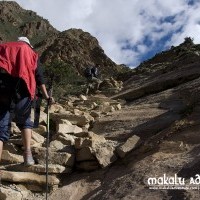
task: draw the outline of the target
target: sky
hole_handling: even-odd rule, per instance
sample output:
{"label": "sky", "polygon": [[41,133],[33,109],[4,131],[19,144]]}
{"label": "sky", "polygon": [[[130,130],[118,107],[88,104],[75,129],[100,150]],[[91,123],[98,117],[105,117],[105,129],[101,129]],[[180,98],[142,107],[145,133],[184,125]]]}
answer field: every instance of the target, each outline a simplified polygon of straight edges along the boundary
{"label": "sky", "polygon": [[185,37],[191,37],[196,44],[200,44],[200,0],[131,0],[15,0],[24,9],[35,11],[39,15],[48,20],[57,30],[62,31],[72,28],[79,28],[90,33],[92,35],[98,39],[99,43],[105,52],[112,60],[118,64],[125,64],[132,68],[137,66],[142,62],[152,57],[157,53],[169,49],[172,45],[176,46],[183,42]]}

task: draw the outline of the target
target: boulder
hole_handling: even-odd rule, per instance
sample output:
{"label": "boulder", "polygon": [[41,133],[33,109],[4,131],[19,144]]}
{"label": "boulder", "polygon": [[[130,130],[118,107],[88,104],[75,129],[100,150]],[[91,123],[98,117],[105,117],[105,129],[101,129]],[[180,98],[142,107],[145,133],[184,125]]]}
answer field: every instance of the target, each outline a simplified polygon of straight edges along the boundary
{"label": "boulder", "polygon": [[80,149],[86,147],[94,147],[96,143],[102,143],[106,142],[106,140],[103,136],[99,135],[96,134],[90,131],[85,133],[83,132],[79,134],[83,134],[87,137],[81,138],[83,137],[79,137],[75,139],[75,147],[76,149]]}
{"label": "boulder", "polygon": [[90,115],[95,118],[100,118],[101,114],[99,113],[101,112],[95,111],[94,110],[90,112]]}
{"label": "boulder", "polygon": [[2,155],[2,162],[9,163],[23,163],[24,162],[23,157],[23,156],[15,154],[10,153],[8,150],[3,150]]}
{"label": "boulder", "polygon": [[[15,138],[17,139],[14,138],[12,139],[10,139],[9,142],[15,144],[16,145],[23,146],[23,143],[21,138]],[[34,140],[32,139],[31,139],[31,145],[34,145],[38,143]],[[20,135],[20,137],[21,137],[21,136]]]}
{"label": "boulder", "polygon": [[4,143],[3,149],[8,151],[13,154],[18,154],[19,150],[19,148],[14,144],[9,142],[5,142],[7,143]]}
{"label": "boulder", "polygon": [[95,109],[98,105],[96,102],[92,102],[91,105],[91,109]]}
{"label": "boulder", "polygon": [[[44,175],[40,175],[35,173],[27,172],[14,172],[2,170],[2,174],[1,178],[3,182],[4,181],[15,183],[35,183],[41,185],[46,185],[46,176]],[[50,175],[49,174],[48,180],[48,184],[51,185],[58,185],[60,181],[59,180],[59,179],[54,176]]]}
{"label": "boulder", "polygon": [[116,144],[110,141],[106,141],[106,143],[96,143],[93,147],[94,154],[99,163],[102,168],[104,168],[108,166],[112,163],[117,160],[117,158],[114,152],[115,150],[115,148]]}
{"label": "boulder", "polygon": [[[49,164],[58,164],[64,166],[73,167],[74,165],[75,159],[75,155],[73,154],[68,153],[64,152],[57,152],[50,148],[49,149],[49,154],[48,161],[49,159]],[[33,150],[34,156],[34,157],[39,164],[44,165],[46,162],[46,148],[37,148]]]}
{"label": "boulder", "polygon": [[53,136],[54,141],[55,140],[60,141],[65,145],[74,145],[75,143],[75,138],[77,138],[73,135],[62,133],[60,133]]}
{"label": "boulder", "polygon": [[[92,159],[95,157],[98,161],[101,167],[105,167],[116,161],[117,158],[114,152],[116,147],[117,143],[112,141],[107,140],[102,136],[96,134],[92,132],[88,132],[87,137],[83,138],[79,137],[75,139],[75,149],[77,149],[78,157],[81,161],[81,159]],[[89,155],[83,155],[84,153],[86,154],[87,153]],[[92,154],[93,156],[90,155]]]}
{"label": "boulder", "polygon": [[38,133],[43,136],[46,135],[46,130],[47,132],[46,126],[42,125],[37,126],[39,127],[33,129],[34,132]]}
{"label": "boulder", "polygon": [[49,147],[56,150],[60,150],[62,149],[67,145],[65,145],[60,141],[56,140],[52,140],[54,141],[51,141],[49,146],[51,146]]}
{"label": "boulder", "polygon": [[26,199],[27,195],[28,197],[29,192],[27,191],[21,191],[21,189],[13,186],[9,186],[1,185],[0,190],[0,199],[3,200],[19,200]]}
{"label": "boulder", "polygon": [[76,125],[62,124],[57,124],[57,128],[56,132],[59,134],[65,134],[70,133],[72,134],[82,132],[82,128],[81,128]]}
{"label": "boulder", "polygon": [[121,104],[120,103],[116,103],[118,104],[113,105],[114,109],[117,110],[121,110],[122,108]]}
{"label": "boulder", "polygon": [[73,125],[72,124],[69,120],[64,119],[60,119],[59,122],[61,124]]}
{"label": "boulder", "polygon": [[114,112],[115,110],[115,108],[113,106],[109,105],[103,106],[105,105],[100,105],[98,108],[99,112],[104,113],[102,114],[106,114],[110,112]]}
{"label": "boulder", "polygon": [[49,112],[51,113],[58,112],[64,110],[64,109],[61,105],[57,104],[54,104],[50,106],[50,108]]}
{"label": "boulder", "polygon": [[128,138],[128,140],[126,142],[116,149],[116,151],[120,158],[121,156],[121,158],[125,157],[126,154],[136,148],[141,142],[140,137],[136,135],[131,136],[133,137]]}
{"label": "boulder", "polygon": [[73,108],[73,102],[69,101],[66,101],[65,104],[65,108]]}
{"label": "boulder", "polygon": [[83,95],[80,95],[79,97],[80,99],[85,101],[86,99],[87,101],[87,97]]}
{"label": "boulder", "polygon": [[[13,171],[26,172],[41,173],[45,173],[46,171],[46,165],[42,165],[38,164],[37,165],[25,166],[22,164],[18,164],[20,165],[12,165],[6,166],[6,170]],[[51,173],[57,174],[58,173],[71,173],[71,168],[66,167],[56,164],[49,164],[48,167],[48,172]]]}
{"label": "boulder", "polygon": [[88,137],[88,132],[86,131],[82,132],[76,133],[74,135],[77,137]]}
{"label": "boulder", "polygon": [[75,149],[80,149],[86,147],[92,147],[92,143],[93,141],[89,138],[84,138],[78,137],[80,138],[76,138],[75,141]]}
{"label": "boulder", "polygon": [[32,131],[32,139],[34,140],[38,143],[44,143],[45,139],[43,136],[34,131]]}
{"label": "boulder", "polygon": [[93,141],[93,145],[95,143],[102,143],[106,142],[106,140],[104,136],[95,134],[94,132],[90,131],[88,133],[88,137]]}
{"label": "boulder", "polygon": [[76,151],[76,161],[79,161],[77,162],[81,161],[96,160],[95,156],[94,156],[92,151],[93,151],[91,147],[85,147],[83,148],[82,148]]}
{"label": "boulder", "polygon": [[82,127],[89,123],[92,120],[94,120],[91,116],[87,115],[77,115],[71,114],[64,112],[60,113],[51,113],[51,119],[55,121],[59,121],[61,119],[66,119],[70,121],[73,125],[81,126]]}
{"label": "boulder", "polygon": [[74,109],[73,112],[75,115],[82,115],[83,113],[84,112],[78,109]]}

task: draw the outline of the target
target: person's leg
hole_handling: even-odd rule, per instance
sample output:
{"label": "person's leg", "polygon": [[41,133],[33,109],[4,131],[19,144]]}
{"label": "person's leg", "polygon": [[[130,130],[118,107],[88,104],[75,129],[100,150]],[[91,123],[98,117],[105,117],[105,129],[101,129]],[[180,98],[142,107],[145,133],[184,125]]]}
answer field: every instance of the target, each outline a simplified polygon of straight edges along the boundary
{"label": "person's leg", "polygon": [[30,99],[30,98],[27,97],[22,99],[16,104],[16,119],[17,125],[20,129],[21,130],[22,140],[24,148],[24,155],[23,153],[24,159],[24,164],[27,165],[33,165],[34,163],[34,162],[31,151],[31,143],[32,131],[33,123],[30,118],[31,112],[31,107],[32,103]]}
{"label": "person's leg", "polygon": [[87,86],[85,94],[86,95],[90,94],[89,93],[89,87]]}
{"label": "person's leg", "polygon": [[[0,163],[1,161],[3,150],[3,143],[9,139],[10,135],[10,110],[9,112],[10,106],[10,98],[9,98],[1,93],[3,92],[1,90],[0,103]],[[0,179],[2,174],[1,171],[0,169],[0,171]]]}
{"label": "person's leg", "polygon": [[90,78],[88,78],[87,81],[86,89],[86,93],[84,94],[89,95],[91,92],[91,87],[92,83]]}
{"label": "person's leg", "polygon": [[0,141],[0,160],[1,162],[1,158],[3,149],[3,143],[4,142]]}
{"label": "person's leg", "polygon": [[23,129],[21,130],[22,140],[24,148],[25,151],[29,151],[31,148],[31,143],[32,133],[32,129],[28,128]]}
{"label": "person's leg", "polygon": [[32,129],[28,128],[24,128],[26,129],[22,129],[21,132],[22,138],[24,149],[23,158],[24,156],[24,164],[27,165],[31,165],[35,164],[35,163],[32,156],[31,147],[31,141],[32,133]]}
{"label": "person's leg", "polygon": [[4,142],[8,141],[10,136],[11,119],[11,115],[10,111],[11,107],[11,99],[9,95],[6,93],[5,95],[5,91],[1,91],[0,94],[0,163],[1,161],[3,150],[3,146]]}
{"label": "person's leg", "polygon": [[1,160],[3,148],[3,143],[9,140],[10,135],[9,130],[10,132],[10,114],[9,110],[4,107],[0,106],[0,162]]}
{"label": "person's leg", "polygon": [[[1,158],[3,149],[3,143],[4,142],[0,141],[0,160],[1,162]],[[0,178],[1,180],[2,173],[0,168]]]}
{"label": "person's leg", "polygon": [[94,77],[93,76],[92,80],[95,86],[94,90],[96,91],[100,89],[99,88],[101,82],[98,78]]}

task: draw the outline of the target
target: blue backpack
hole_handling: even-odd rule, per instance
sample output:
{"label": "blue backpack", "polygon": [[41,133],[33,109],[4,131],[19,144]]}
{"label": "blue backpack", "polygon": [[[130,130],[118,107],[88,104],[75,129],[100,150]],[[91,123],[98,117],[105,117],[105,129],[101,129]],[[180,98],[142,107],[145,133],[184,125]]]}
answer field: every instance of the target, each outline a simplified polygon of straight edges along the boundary
{"label": "blue backpack", "polygon": [[98,71],[97,67],[92,67],[91,70],[92,76],[97,77],[98,73]]}
{"label": "blue backpack", "polygon": [[92,77],[92,68],[91,67],[87,67],[84,72],[84,76],[87,78]]}

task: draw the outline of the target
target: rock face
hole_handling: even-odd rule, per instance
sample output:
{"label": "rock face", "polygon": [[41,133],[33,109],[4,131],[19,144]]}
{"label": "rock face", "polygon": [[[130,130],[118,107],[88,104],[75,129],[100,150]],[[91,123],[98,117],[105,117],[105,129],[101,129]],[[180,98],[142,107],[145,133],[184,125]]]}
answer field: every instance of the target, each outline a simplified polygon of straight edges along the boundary
{"label": "rock face", "polygon": [[[16,2],[12,1],[1,1],[0,4],[0,15],[1,33],[1,37],[0,39],[3,41],[16,41],[17,37],[21,35],[29,37],[31,40],[40,42],[51,35],[55,35],[59,32],[58,31],[50,25],[48,21],[38,16],[35,12],[22,9]],[[34,44],[35,46],[35,42],[31,42]]]}
{"label": "rock face", "polygon": [[61,60],[68,63],[77,69],[80,74],[83,74],[83,69],[87,67],[89,65],[93,65],[96,63],[100,64],[101,68],[101,73],[103,73],[112,75],[116,74],[114,73],[117,69],[117,65],[110,59],[106,56],[103,50],[99,45],[97,39],[93,37],[90,33],[82,31],[81,29],[71,29],[69,30],[68,30],[58,34],[58,36],[50,46],[43,52],[41,60],[44,62],[55,60]]}
{"label": "rock face", "polygon": [[[173,71],[167,72],[163,74],[160,74],[155,77],[151,75],[146,79],[144,84],[140,84],[136,83],[141,81],[138,80],[132,81],[128,88],[114,96],[112,97],[115,98],[123,98],[129,101],[143,97],[153,93],[161,92],[162,91],[180,85],[189,81],[191,81],[200,77],[199,61],[197,61],[197,62],[186,65],[181,68],[175,69]],[[131,89],[130,85],[132,85]]]}

